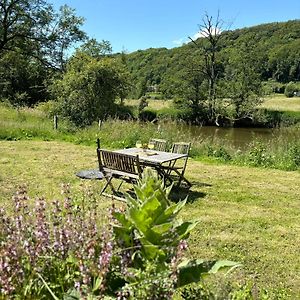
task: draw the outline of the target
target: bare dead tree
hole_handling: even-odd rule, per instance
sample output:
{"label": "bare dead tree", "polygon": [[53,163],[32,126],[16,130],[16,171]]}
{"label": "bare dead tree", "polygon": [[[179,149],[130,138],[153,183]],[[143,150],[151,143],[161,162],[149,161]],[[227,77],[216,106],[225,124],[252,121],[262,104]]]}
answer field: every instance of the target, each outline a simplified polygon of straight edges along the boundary
{"label": "bare dead tree", "polygon": [[204,67],[201,71],[208,81],[208,106],[209,118],[211,121],[215,120],[216,114],[217,99],[216,90],[216,85],[219,75],[217,67],[217,53],[220,47],[221,33],[223,28],[224,22],[220,18],[219,11],[215,19],[211,16],[206,13],[202,20],[202,24],[198,25],[200,34],[205,39],[204,43],[198,43],[197,41],[190,37],[189,38],[193,43],[196,46],[201,49],[201,55],[203,55],[204,63]]}

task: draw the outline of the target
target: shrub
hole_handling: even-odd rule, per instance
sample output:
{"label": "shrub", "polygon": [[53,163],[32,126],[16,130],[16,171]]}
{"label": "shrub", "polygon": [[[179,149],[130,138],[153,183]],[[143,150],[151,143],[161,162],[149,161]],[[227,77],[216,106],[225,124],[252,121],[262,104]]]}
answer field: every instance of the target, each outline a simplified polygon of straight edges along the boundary
{"label": "shrub", "polygon": [[223,269],[238,266],[232,261],[205,261],[200,259],[190,260],[183,259],[187,245],[186,239],[193,228],[198,224],[194,221],[182,222],[177,217],[187,200],[172,204],[168,198],[170,188],[166,189],[153,171],[146,168],[141,181],[134,188],[136,197],[127,196],[127,209],[118,210],[113,205],[110,223],[104,230],[97,225],[98,218],[95,201],[91,199],[72,199],[67,185],[64,189],[65,197],[63,205],[55,200],[48,209],[44,198],[37,198],[33,211],[29,204],[29,199],[24,188],[15,195],[13,211],[10,216],[4,209],[0,209],[0,289],[2,298],[31,299],[101,299],[105,296],[121,299],[171,299],[176,288],[201,280],[205,276]]}
{"label": "shrub", "polygon": [[2,209],[0,213],[0,241],[1,245],[0,256],[0,286],[1,294],[9,298],[29,299],[57,297],[61,299],[67,294],[77,292],[81,297],[95,291],[101,294],[112,252],[111,231],[98,228],[97,223],[96,201],[80,202],[71,199],[68,186],[64,186],[65,197],[63,205],[55,200],[48,209],[44,198],[37,198],[34,209],[30,207],[26,189],[21,188],[13,198],[14,202],[13,212],[10,216]]}
{"label": "shrub", "polygon": [[296,168],[300,166],[300,145],[294,145],[289,148],[288,155],[292,163]]}
{"label": "shrub", "polygon": [[233,158],[231,156],[225,147],[221,146],[217,146],[207,145],[207,156],[212,157],[214,157],[224,161],[229,161]]}
{"label": "shrub", "polygon": [[293,82],[291,82],[286,85],[284,93],[286,97],[293,97],[295,92],[298,90],[296,86]]}
{"label": "shrub", "polygon": [[257,143],[254,143],[249,152],[246,159],[247,159],[248,163],[253,166],[258,166],[267,167],[271,165],[272,163],[272,159],[271,157],[268,153],[266,148],[265,145],[259,142],[255,142]]}
{"label": "shrub", "polygon": [[156,112],[152,110],[151,110],[147,109],[149,110],[144,110],[139,113],[139,119],[142,121],[146,121],[144,122],[148,121],[150,122],[155,120],[157,116]]}
{"label": "shrub", "polygon": [[50,89],[53,95],[58,99],[60,109],[62,115],[68,117],[72,122],[78,126],[86,126],[99,119],[103,119],[111,114],[117,96],[124,97],[127,86],[127,74],[121,64],[116,60],[108,57],[99,59],[94,58],[82,53],[77,53],[70,61],[68,65],[67,70],[62,79],[55,81]]}

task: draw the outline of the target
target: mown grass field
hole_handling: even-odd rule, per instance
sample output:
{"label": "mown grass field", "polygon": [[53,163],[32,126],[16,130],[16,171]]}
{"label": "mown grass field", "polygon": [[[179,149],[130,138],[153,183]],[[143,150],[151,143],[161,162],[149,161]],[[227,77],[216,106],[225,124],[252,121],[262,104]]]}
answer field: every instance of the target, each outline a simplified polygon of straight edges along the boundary
{"label": "mown grass field", "polygon": [[[214,285],[222,286],[223,294],[228,286],[226,280],[242,283],[246,281],[254,284],[261,296],[264,290],[268,290],[266,299],[300,299],[300,258],[299,254],[300,234],[299,212],[300,208],[300,193],[299,189],[300,173],[275,170],[217,164],[213,164],[191,160],[188,165],[187,176],[192,182],[193,186],[189,193],[189,202],[184,211],[182,217],[188,219],[197,219],[201,221],[190,238],[190,256],[213,259],[228,259],[238,261],[243,264],[243,268],[233,273],[226,279],[218,279]],[[97,196],[103,182],[95,181],[84,181],[79,179],[74,175],[78,170],[96,168],[97,165],[95,147],[76,145],[66,142],[50,141],[0,141],[0,194],[1,204],[9,209],[11,197],[20,184],[26,184],[31,197],[44,195],[49,201],[55,198],[61,198],[60,192],[62,183],[70,183],[74,193],[79,194],[82,186],[86,189],[88,185],[98,199],[99,209],[105,214],[105,209],[111,205],[110,200]],[[186,196],[184,192],[178,196]]]}
{"label": "mown grass field", "polygon": [[[147,99],[149,109],[157,111],[163,109],[168,108],[172,106],[173,102],[172,100],[165,100],[151,99]],[[133,107],[138,106],[139,102],[139,100],[133,99],[126,99],[125,101],[125,105],[131,106]]]}
{"label": "mown grass field", "polygon": [[[264,108],[265,108],[269,110],[282,111],[293,111],[295,112],[300,111],[300,97],[295,97],[289,98],[287,97],[283,94],[273,94],[269,96],[265,96],[263,104],[259,107]],[[170,108],[173,104],[172,100],[162,100],[148,99],[148,108],[156,111],[167,108]],[[133,106],[133,107],[138,105],[139,101],[134,99],[129,99],[125,101],[125,104],[129,106]]]}
{"label": "mown grass field", "polygon": [[269,110],[282,111],[292,111],[296,112],[300,111],[300,97],[296,97],[288,98],[283,95],[279,94],[274,94],[274,95],[266,97],[264,103],[260,106]]}

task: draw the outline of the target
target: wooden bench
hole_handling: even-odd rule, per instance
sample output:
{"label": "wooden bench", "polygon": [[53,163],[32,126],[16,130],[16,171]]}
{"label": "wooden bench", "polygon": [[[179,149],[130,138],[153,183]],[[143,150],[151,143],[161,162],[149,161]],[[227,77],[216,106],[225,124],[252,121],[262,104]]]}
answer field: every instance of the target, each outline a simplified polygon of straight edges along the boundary
{"label": "wooden bench", "polygon": [[[97,152],[99,167],[100,172],[102,172],[106,181],[106,183],[101,192],[101,196],[102,195],[124,201],[125,199],[123,195],[123,197],[119,196],[120,194],[119,190],[121,186],[124,181],[133,184],[135,184],[140,177],[141,179],[141,169],[138,155],[134,156],[128,155],[106,150],[103,150],[98,147]],[[112,182],[115,179],[121,180],[118,188],[115,188]],[[109,186],[113,194],[104,193]]]}

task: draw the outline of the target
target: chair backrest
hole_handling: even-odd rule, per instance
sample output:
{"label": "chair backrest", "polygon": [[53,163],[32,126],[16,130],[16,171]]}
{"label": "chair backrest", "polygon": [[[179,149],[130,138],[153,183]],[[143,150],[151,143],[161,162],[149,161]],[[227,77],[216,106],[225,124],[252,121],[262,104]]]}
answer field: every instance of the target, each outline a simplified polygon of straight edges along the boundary
{"label": "chair backrest", "polygon": [[173,143],[171,150],[172,153],[189,154],[189,150],[190,150],[191,143],[181,142],[175,142],[177,143]]}
{"label": "chair backrest", "polygon": [[154,150],[161,151],[166,151],[166,147],[167,143],[166,140],[162,139],[158,139],[152,138],[149,141],[149,143],[154,143]]}
{"label": "chair backrest", "polygon": [[99,167],[100,171],[105,173],[108,172],[113,171],[117,171],[119,175],[123,175],[127,176],[134,175],[140,177],[141,173],[141,171],[138,154],[137,156],[133,156],[125,154],[123,154],[111,151],[99,149],[97,149],[99,163]]}

